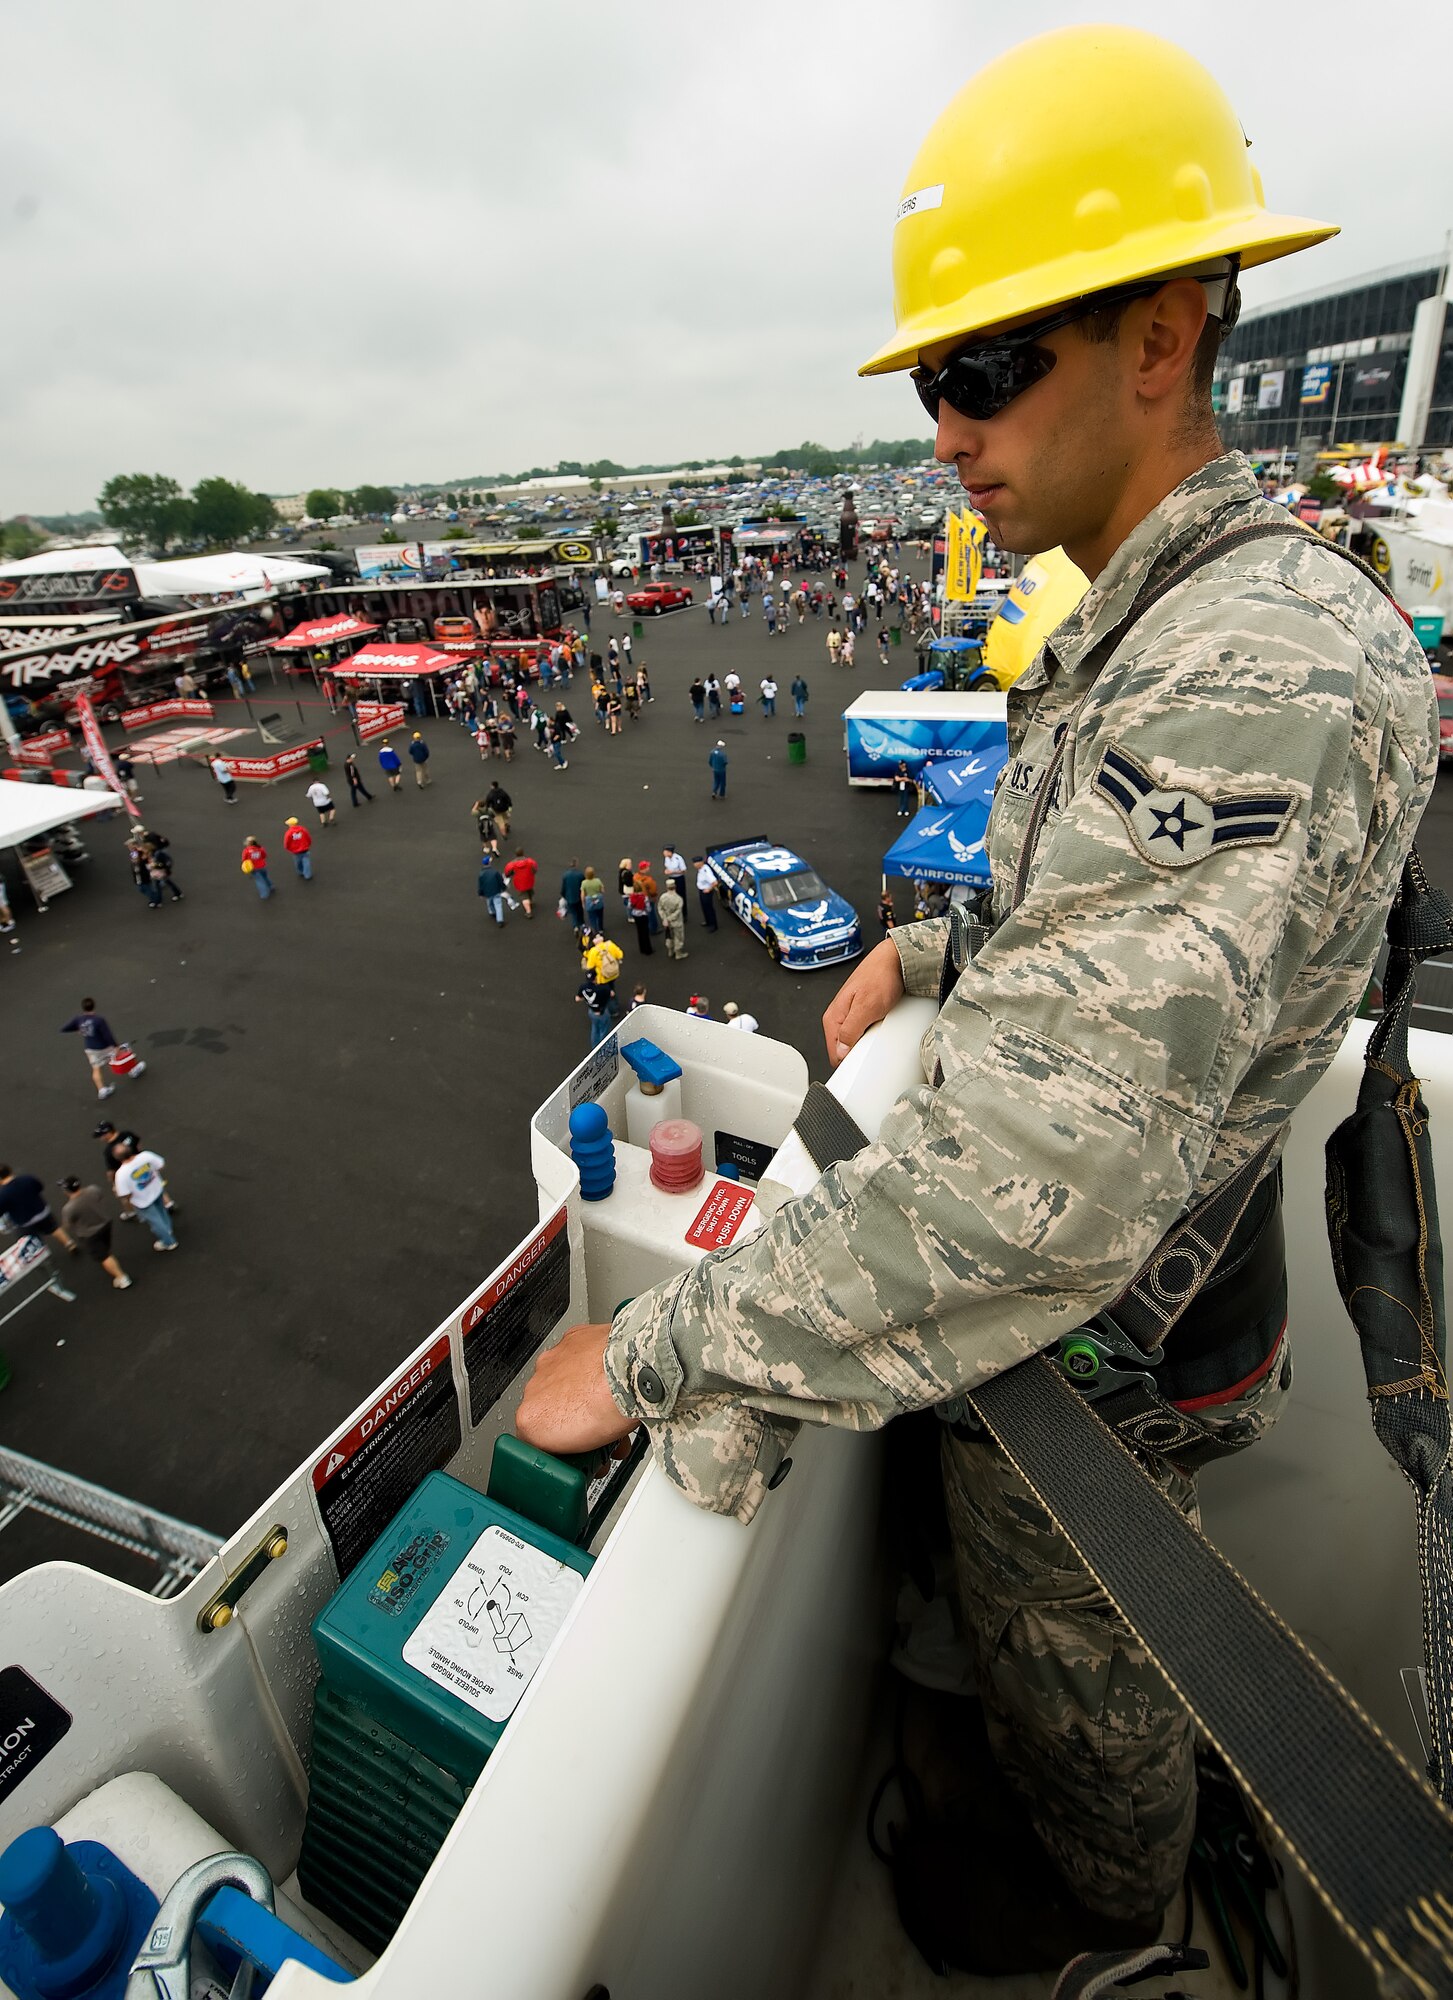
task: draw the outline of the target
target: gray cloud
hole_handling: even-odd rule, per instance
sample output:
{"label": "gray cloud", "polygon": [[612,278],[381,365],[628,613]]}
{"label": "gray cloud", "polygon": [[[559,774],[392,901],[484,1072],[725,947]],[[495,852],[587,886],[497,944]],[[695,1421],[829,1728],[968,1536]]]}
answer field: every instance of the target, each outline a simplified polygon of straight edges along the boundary
{"label": "gray cloud", "polygon": [[[909,162],[935,111],[977,67],[1024,34],[1105,14],[1097,5],[790,5],[673,9],[462,5],[407,10],[362,0],[199,8],[166,0],[51,0],[39,7],[0,6],[8,84],[0,156],[3,380],[0,384],[0,512],[82,507],[115,470],[164,469],[188,484],[216,471],[277,493],[314,483],[454,477],[571,457],[662,458],[754,451],[801,439],[913,435],[923,422],[901,381],[858,382],[853,370],[889,328],[888,223]],[[1335,243],[1247,281],[1253,304],[1436,250],[1448,220],[1449,122],[1401,105],[1409,75],[1445,75],[1453,62],[1453,8],[1427,0],[1397,10],[1384,34],[1367,6],[1332,0],[1314,10],[1181,4],[1117,5],[1117,18],[1174,34],[1214,69],[1240,111],[1274,205],[1343,222]]]}

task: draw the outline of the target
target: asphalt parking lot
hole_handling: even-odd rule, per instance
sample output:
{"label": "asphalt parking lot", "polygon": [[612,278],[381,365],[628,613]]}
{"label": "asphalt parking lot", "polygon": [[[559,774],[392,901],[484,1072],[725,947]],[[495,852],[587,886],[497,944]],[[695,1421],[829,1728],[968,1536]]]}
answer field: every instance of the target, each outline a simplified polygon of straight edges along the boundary
{"label": "asphalt parking lot", "polygon": [[[526,1121],[589,1042],[570,934],[554,914],[561,870],[576,855],[613,884],[617,861],[763,832],[799,848],[860,911],[871,943],[881,855],[899,826],[890,795],[848,791],[839,718],[846,700],[889,676],[830,667],[822,620],[768,641],[759,615],[714,629],[698,605],[645,623],[635,656],[649,667],[656,697],[640,722],[607,740],[576,681],[573,711],[583,733],[563,774],[523,743],[511,768],[493,764],[515,801],[514,834],[542,866],[536,917],[496,931],[476,890],[478,847],[468,807],[485,787],[470,739],[446,721],[422,721],[433,751],[431,788],[388,794],[371,745],[362,754],[375,802],[350,811],[339,767],[347,741],[333,737],[337,826],[315,830],[315,881],[298,882],[280,847],[288,814],[313,824],[301,779],[249,789],[229,808],[205,769],[171,765],[143,783],[142,820],[170,837],[185,901],[152,914],[131,884],[119,821],[95,825],[75,886],[41,918],[12,878],[24,952],[0,966],[7,1026],[3,1158],[46,1179],[99,1171],[98,1106],[77,1039],[57,1032],[88,993],[149,1061],[145,1077],[121,1085],[105,1109],[162,1152],[178,1203],[179,1254],[158,1258],[139,1225],[114,1232],[133,1289],[116,1294],[90,1260],[67,1260],[78,1302],[41,1301],[0,1334],[15,1376],[0,1405],[8,1446],[215,1531],[230,1531],[508,1251],[536,1218]],[[818,1021],[842,973],[789,974],[729,916],[710,938],[691,896],[687,962],[641,957],[622,916],[609,923],[625,950],[622,993],[643,977],[653,1001],[683,1006],[694,991],[752,1012],[765,1032],[800,1044],[825,1074]],[[777,713],[695,724],[685,690],[697,670],[736,668],[752,691],[769,663],[782,686]],[[238,867],[242,838],[261,835],[279,892],[264,905]],[[0,1535],[0,1578],[51,1550],[48,1528]],[[730,754],[727,802],[711,802],[707,753],[720,734]],[[794,721],[786,688],[800,666],[812,689],[805,723]],[[787,765],[786,735],[805,732],[808,763]],[[592,644],[621,627],[594,613]]]}
{"label": "asphalt parking lot", "polygon": [[[301,779],[249,790],[229,809],[206,770],[173,765],[144,785],[143,821],[170,837],[185,901],[151,914],[131,884],[119,822],[95,825],[76,887],[39,918],[12,877],[24,953],[0,965],[6,1024],[2,1156],[45,1179],[98,1173],[97,1103],[77,1039],[57,1032],[88,992],[150,1065],[105,1107],[163,1153],[178,1202],[179,1255],[156,1258],[140,1225],[114,1232],[134,1288],[117,1295],[88,1259],[73,1264],[77,1303],[43,1300],[0,1333],[15,1376],[0,1405],[6,1445],[219,1533],[232,1529],[509,1251],[536,1218],[527,1118],[588,1045],[572,941],[553,913],[561,869],[576,855],[612,884],[617,860],[764,832],[798,849],[860,910],[871,943],[881,855],[898,828],[890,795],[848,790],[839,717],[847,699],[907,672],[906,651],[882,674],[870,638],[855,673],[829,666],[823,620],[768,641],[759,615],[713,629],[699,605],[646,623],[635,657],[649,666],[656,698],[638,724],[607,740],[576,683],[573,711],[584,732],[563,774],[526,746],[501,776],[515,800],[515,834],[542,867],[536,917],[496,931],[475,891],[478,852],[469,806],[483,788],[480,763],[462,730],[427,720],[433,786],[388,794],[371,745],[362,754],[375,802],[351,811],[340,772],[345,740],[333,737],[337,826],[315,830],[315,881],[299,883],[280,848],[287,815],[312,823]],[[699,990],[717,1014],[732,999],[826,1074],[818,1021],[842,974],[783,972],[731,917],[709,938],[691,898],[687,962],[641,957],[612,900],[611,932],[626,949],[622,993],[643,977],[653,1001],[682,1006]],[[752,691],[769,663],[782,686],[777,714],[695,725],[685,688],[706,665],[734,666]],[[50,1554],[109,1564],[107,1549],[32,1518],[0,1537],[0,1578]],[[1425,820],[1422,847],[1433,878],[1453,890],[1453,788],[1444,780]],[[264,905],[238,867],[246,833],[269,846],[278,894]],[[726,804],[711,802],[707,753],[720,733],[731,757]],[[800,666],[812,689],[805,724],[794,722],[786,689]],[[809,744],[805,767],[786,763],[786,735],[801,726]],[[592,644],[619,626],[595,613]]]}

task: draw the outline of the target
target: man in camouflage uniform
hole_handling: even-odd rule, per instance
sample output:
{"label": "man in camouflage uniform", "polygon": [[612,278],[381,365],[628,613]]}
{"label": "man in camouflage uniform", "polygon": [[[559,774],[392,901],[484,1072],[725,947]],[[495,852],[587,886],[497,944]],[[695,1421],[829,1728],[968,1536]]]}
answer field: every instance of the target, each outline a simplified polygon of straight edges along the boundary
{"label": "man in camouflage uniform", "polygon": [[[611,1326],[574,1328],[541,1362],[518,1414],[521,1434],[552,1450],[582,1449],[645,1422],[661,1466],[694,1503],[750,1522],[800,1420],[863,1428],[956,1397],[1082,1326],[1119,1294],[1179,1216],[1278,1135],[1334,1055],[1366,985],[1401,869],[1437,769],[1434,706],[1425,661],[1396,610],[1346,559],[1288,528],[1240,456],[1221,452],[1207,393],[1221,326],[1234,316],[1235,272],[1222,261],[1202,276],[1171,275],[1033,336],[1049,366],[977,417],[950,402],[960,329],[908,348],[937,397],[938,441],[1001,547],[1028,552],[1062,544],[1093,583],[1008,697],[1009,759],[988,826],[994,930],[956,977],[924,1042],[924,1083],[895,1104],[875,1141],[780,1209],[759,1236],[711,1256],[620,1310]],[[1153,1933],[1183,1874],[1195,1813],[1190,1721],[1055,1525],[991,1441],[959,1422],[944,1428],[944,1481],[960,1586],[993,1748],[1078,1905],[1133,1937]],[[938,998],[949,924],[940,918],[898,928],[856,968],[824,1019],[834,1061],[905,994]],[[1259,1323],[1258,1364],[1197,1410],[1202,1422],[1242,1438],[1271,1424],[1291,1383],[1282,1286]],[[1076,43],[1069,66],[1090,104],[1086,68],[1103,54],[1107,89],[1159,42],[1131,31],[1085,29],[1027,44]],[[965,1886],[990,1929],[1015,1897],[990,1866]],[[1026,1938],[1023,1965],[1057,1964],[1078,1941],[1050,1926]],[[947,208],[933,137],[909,179]],[[1195,1486],[1177,1465],[1149,1458],[1154,1476],[1191,1512]]]}

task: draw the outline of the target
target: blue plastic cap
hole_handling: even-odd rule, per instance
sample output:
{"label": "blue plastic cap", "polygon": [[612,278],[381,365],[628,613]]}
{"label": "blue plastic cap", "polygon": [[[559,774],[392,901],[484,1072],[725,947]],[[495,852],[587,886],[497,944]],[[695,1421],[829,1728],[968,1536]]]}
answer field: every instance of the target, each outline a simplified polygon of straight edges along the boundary
{"label": "blue plastic cap", "polygon": [[628,1044],[623,1044],[620,1052],[624,1060],[633,1068],[641,1082],[652,1085],[658,1088],[683,1074],[681,1066],[648,1039],[639,1038]]}
{"label": "blue plastic cap", "polygon": [[741,1170],[735,1162],[727,1161],[717,1161],[715,1171],[718,1177],[734,1181],[741,1181]]}
{"label": "blue plastic cap", "polygon": [[[123,1892],[96,1867],[84,1863],[115,1859],[99,1843],[83,1842],[69,1849],[50,1826],[36,1826],[17,1837],[0,1857],[0,1900],[5,1908],[6,1930],[11,1922],[25,1935],[20,1958],[32,1984],[45,1992],[85,1994],[116,1958],[128,1917]],[[0,1964],[8,1980],[11,1939],[7,1937]]]}
{"label": "blue plastic cap", "polygon": [[576,1107],[569,1115],[569,1129],[572,1140],[591,1142],[604,1136],[609,1129],[609,1119],[604,1109],[597,1103],[586,1103]]}

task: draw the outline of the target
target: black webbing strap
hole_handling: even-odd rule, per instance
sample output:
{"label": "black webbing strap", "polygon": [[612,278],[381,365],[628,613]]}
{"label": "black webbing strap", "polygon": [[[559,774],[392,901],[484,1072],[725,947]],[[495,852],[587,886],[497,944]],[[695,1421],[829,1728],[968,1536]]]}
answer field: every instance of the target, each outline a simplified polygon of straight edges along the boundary
{"label": "black webbing strap", "polygon": [[[1358,1704],[1164,1494],[1093,1409],[1041,1355],[968,1393],[973,1409],[1063,1532],[1297,1864],[1343,1933],[1376,1968],[1383,1992],[1402,2000],[1430,2000],[1453,1991],[1453,1818]],[[796,1127],[823,1171],[868,1143],[854,1119],[822,1086],[813,1086],[835,1109]]]}
{"label": "black webbing strap", "polygon": [[793,1124],[814,1162],[822,1171],[861,1150],[870,1142],[856,1121],[835,1096],[824,1085],[815,1082],[810,1085]]}

